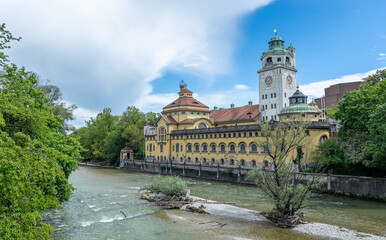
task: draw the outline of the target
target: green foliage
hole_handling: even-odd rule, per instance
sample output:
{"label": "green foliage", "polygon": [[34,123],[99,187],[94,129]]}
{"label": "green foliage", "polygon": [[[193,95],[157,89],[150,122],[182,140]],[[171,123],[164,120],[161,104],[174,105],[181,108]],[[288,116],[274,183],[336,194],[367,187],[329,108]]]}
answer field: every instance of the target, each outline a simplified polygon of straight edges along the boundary
{"label": "green foliage", "polygon": [[178,177],[176,176],[165,176],[157,175],[153,180],[151,184],[145,187],[145,188],[154,192],[158,192],[162,193],[166,195],[175,195],[182,194],[186,193],[186,186],[185,182]]}
{"label": "green foliage", "polygon": [[134,159],[142,159],[144,152],[144,142],[143,129],[145,125],[154,124],[158,118],[156,114],[151,112],[145,113],[141,112],[138,108],[131,106],[126,109],[121,116],[115,116],[111,114],[111,109],[107,108],[94,119],[93,118],[87,122],[87,127],[82,128],[74,132],[73,135],[78,138],[83,148],[85,149],[81,156],[88,160],[107,160],[112,165],[117,165],[119,162],[119,155],[120,151],[124,146],[128,146],[134,150]]}
{"label": "green foliage", "polygon": [[[28,72],[23,68],[18,68],[13,64],[6,65],[4,56],[1,52],[2,59],[0,81],[0,201],[0,237],[6,239],[47,239],[54,229],[48,225],[43,223],[39,211],[57,207],[60,203],[69,200],[73,186],[67,182],[71,172],[77,168],[77,161],[80,157],[81,146],[75,139],[61,134],[63,130],[62,125],[63,119],[53,114],[52,108],[47,105],[47,99],[44,93],[37,86],[37,79],[35,74]],[[5,38],[1,37],[0,43],[0,49],[4,49]],[[0,28],[1,36],[9,34],[4,32],[4,25]]]}
{"label": "green foliage", "polygon": [[6,64],[7,61],[8,63],[8,57],[3,51],[4,49],[8,49],[11,47],[7,44],[13,40],[19,41],[21,39],[20,37],[18,38],[13,37],[11,32],[8,31],[5,26],[5,22],[0,25],[0,66],[2,66]]}
{"label": "green foliage", "polygon": [[370,157],[363,161],[363,165],[367,167],[371,167],[386,170],[386,117],[385,119],[386,113],[386,103],[378,106],[375,110],[371,115],[368,123],[368,127],[371,137],[365,144],[364,152]]}
{"label": "green foliage", "polygon": [[342,127],[339,132],[339,140],[336,144],[328,142],[320,146],[317,151],[316,160],[325,164],[331,170],[338,174],[364,175],[377,176],[384,176],[386,169],[386,164],[384,160],[386,157],[386,134],[385,127],[386,117],[385,113],[386,91],[386,70],[378,70],[375,74],[365,78],[359,89],[344,94],[344,99],[340,101],[333,115],[336,119],[341,120]]}
{"label": "green foliage", "polygon": [[46,94],[47,102],[48,107],[52,107],[52,111],[54,115],[58,116],[63,119],[62,126],[64,131],[63,134],[67,131],[74,131],[75,127],[70,125],[67,121],[73,120],[75,119],[73,113],[73,111],[78,108],[75,104],[67,105],[66,103],[62,102],[62,94],[60,90],[57,86],[51,85],[39,85],[38,87]]}
{"label": "green foliage", "polygon": [[109,161],[110,165],[118,165],[119,163],[119,157],[120,151],[124,146],[125,145],[124,140],[121,135],[117,130],[115,130],[111,132],[106,136],[105,144],[104,146],[106,155],[105,156],[108,161]]}

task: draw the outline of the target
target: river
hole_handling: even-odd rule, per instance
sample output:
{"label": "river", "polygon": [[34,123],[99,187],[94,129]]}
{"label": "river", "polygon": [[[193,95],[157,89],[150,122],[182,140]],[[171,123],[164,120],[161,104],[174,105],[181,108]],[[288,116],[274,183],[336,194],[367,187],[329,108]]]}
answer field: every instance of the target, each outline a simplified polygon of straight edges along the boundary
{"label": "river", "polygon": [[[244,222],[240,220],[188,213],[176,210],[165,210],[139,199],[138,189],[150,183],[155,175],[146,173],[130,172],[123,170],[81,166],[78,170],[71,175],[69,180],[76,188],[69,202],[62,204],[63,208],[53,210],[43,213],[44,220],[53,226],[56,232],[51,236],[55,239],[178,239],[188,240],[193,239],[316,239],[317,238],[284,229],[279,229],[267,222],[259,223]],[[386,204],[382,203],[322,194],[313,194],[304,211],[307,221],[316,221],[349,228],[382,236],[386,235]],[[193,195],[211,200],[236,202],[236,206],[262,211],[270,209],[272,206],[269,200],[258,190],[254,187],[239,184],[184,178]],[[225,223],[224,227],[216,226],[204,227],[204,222]],[[179,219],[193,219],[194,225],[174,220]],[[125,213],[126,219],[121,212]]]}

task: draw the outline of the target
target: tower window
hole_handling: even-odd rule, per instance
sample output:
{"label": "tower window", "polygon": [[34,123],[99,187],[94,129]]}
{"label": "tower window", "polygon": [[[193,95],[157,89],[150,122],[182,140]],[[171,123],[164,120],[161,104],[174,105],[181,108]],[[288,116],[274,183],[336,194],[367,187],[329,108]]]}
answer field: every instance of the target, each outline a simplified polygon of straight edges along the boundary
{"label": "tower window", "polygon": [[274,98],[276,98],[276,93],[274,93]]}
{"label": "tower window", "polygon": [[286,97],[286,93],[284,93],[284,97]]}
{"label": "tower window", "polygon": [[270,57],[268,57],[267,60],[268,63],[271,63],[272,62],[272,58]]}
{"label": "tower window", "polygon": [[280,62],[281,62],[281,58],[277,58],[277,61]]}
{"label": "tower window", "polygon": [[273,93],[271,93],[271,98],[273,98]]}
{"label": "tower window", "polygon": [[262,99],[264,99],[264,93],[262,96]]}

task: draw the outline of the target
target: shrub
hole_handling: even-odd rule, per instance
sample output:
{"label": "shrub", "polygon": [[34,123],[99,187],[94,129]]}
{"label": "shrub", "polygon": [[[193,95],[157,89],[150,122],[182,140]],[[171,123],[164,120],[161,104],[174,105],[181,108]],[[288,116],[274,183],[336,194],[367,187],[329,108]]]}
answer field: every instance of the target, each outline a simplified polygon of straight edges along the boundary
{"label": "shrub", "polygon": [[176,176],[164,176],[158,175],[158,176],[154,178],[151,184],[145,187],[145,188],[154,192],[160,192],[167,195],[173,195],[182,194],[186,192],[186,186],[185,182],[178,177]]}

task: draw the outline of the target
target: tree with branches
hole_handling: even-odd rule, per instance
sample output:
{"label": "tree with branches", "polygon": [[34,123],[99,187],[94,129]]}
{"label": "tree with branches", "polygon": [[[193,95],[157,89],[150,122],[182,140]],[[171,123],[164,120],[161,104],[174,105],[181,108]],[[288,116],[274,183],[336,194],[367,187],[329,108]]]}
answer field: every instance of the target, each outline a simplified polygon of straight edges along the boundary
{"label": "tree with branches", "polygon": [[262,137],[256,140],[259,145],[264,147],[267,151],[265,159],[271,162],[271,171],[266,171],[254,170],[249,173],[247,179],[253,181],[267,196],[273,200],[274,206],[271,211],[264,214],[268,219],[276,223],[277,226],[284,228],[291,227],[303,221],[303,214],[298,212],[303,206],[308,197],[312,188],[315,187],[317,180],[312,176],[306,176],[302,174],[297,174],[298,170],[293,161],[295,158],[298,150],[307,145],[309,141],[308,135],[306,134],[307,126],[311,123],[303,121],[287,121],[289,122],[267,123],[263,124],[261,129]]}

